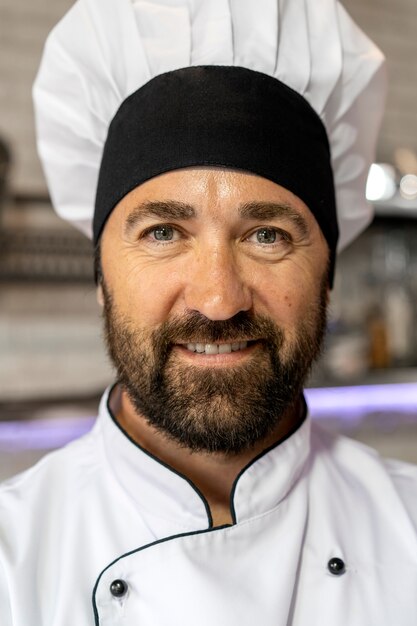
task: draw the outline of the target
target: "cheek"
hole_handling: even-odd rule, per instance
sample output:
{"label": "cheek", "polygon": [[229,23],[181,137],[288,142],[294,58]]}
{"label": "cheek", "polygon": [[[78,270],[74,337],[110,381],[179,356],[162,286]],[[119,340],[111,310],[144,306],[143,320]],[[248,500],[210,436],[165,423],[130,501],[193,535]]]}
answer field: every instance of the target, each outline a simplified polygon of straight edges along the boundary
{"label": "cheek", "polygon": [[123,277],[119,277],[113,282],[114,286],[112,290],[113,299],[119,310],[132,320],[137,326],[148,327],[157,326],[166,320],[173,308],[179,290],[178,277],[175,272],[164,273],[159,269],[153,272],[151,268],[142,271],[136,267],[127,271]]}
{"label": "cheek", "polygon": [[305,295],[295,289],[287,288],[282,290],[271,290],[268,305],[269,314],[278,325],[290,332],[298,327],[306,312],[306,300]]}
{"label": "cheek", "polygon": [[321,283],[318,276],[303,275],[299,273],[291,279],[282,275],[264,277],[262,282],[258,282],[257,296],[254,304],[256,312],[269,316],[285,333],[287,342],[292,343],[299,338],[301,332],[315,332],[320,319],[321,301]]}
{"label": "cheek", "polygon": [[289,328],[297,326],[299,322],[305,314],[309,303],[313,300],[312,286],[293,279],[287,279],[280,275],[279,276],[272,274],[268,276],[264,273],[262,277],[257,281],[255,303],[255,309],[262,309],[279,324]]}

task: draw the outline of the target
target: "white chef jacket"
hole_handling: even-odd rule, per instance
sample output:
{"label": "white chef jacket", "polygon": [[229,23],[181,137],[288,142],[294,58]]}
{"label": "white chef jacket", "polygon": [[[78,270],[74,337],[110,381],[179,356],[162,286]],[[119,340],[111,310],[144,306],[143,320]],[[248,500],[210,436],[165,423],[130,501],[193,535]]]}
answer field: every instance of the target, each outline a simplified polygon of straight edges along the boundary
{"label": "white chef jacket", "polygon": [[[236,523],[213,529],[205,500],[191,482],[137,446],[119,427],[108,409],[108,391],[101,401],[98,419],[91,433],[42,459],[36,466],[4,484],[0,490],[0,626],[271,626],[417,626],[417,468],[403,463],[382,461],[374,451],[357,442],[327,433],[307,418],[292,436],[258,456],[237,478],[230,501]],[[125,592],[120,598],[110,592],[113,580],[123,580]],[[328,562],[334,557],[343,561],[337,576],[329,570]]]}

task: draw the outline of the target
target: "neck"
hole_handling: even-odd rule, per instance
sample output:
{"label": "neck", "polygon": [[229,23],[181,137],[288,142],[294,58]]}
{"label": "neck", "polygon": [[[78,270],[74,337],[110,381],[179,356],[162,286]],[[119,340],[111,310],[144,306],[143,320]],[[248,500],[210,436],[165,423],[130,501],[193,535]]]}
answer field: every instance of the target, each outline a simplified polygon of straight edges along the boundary
{"label": "neck", "polygon": [[117,386],[113,391],[110,401],[111,408],[119,424],[132,439],[142,447],[178,472],[186,476],[199,490],[203,494],[209,505],[214,526],[233,523],[230,507],[230,496],[233,484],[241,470],[264,450],[287,437],[297,426],[302,421],[303,413],[303,403],[301,397],[285,412],[274,430],[265,438],[249,449],[237,454],[230,455],[223,453],[194,452],[181,446],[151,425],[147,421],[142,415],[137,413],[125,391]]}

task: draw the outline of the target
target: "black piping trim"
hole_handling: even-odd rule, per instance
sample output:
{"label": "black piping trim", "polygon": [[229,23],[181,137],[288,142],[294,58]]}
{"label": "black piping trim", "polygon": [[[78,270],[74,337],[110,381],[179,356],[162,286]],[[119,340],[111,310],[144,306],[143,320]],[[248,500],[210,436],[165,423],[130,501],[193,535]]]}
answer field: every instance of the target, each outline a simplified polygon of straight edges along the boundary
{"label": "black piping trim", "polygon": [[294,434],[303,424],[307,416],[307,406],[304,394],[301,394],[301,398],[303,405],[303,411],[301,420],[281,439],[264,450],[250,461],[239,473],[233,483],[230,495],[230,509],[233,525],[237,523],[235,507],[234,502],[234,498],[237,486],[239,480],[246,471],[261,458],[277,447],[282,444]]}
{"label": "black piping trim", "polygon": [[209,533],[232,527],[232,524],[226,524],[221,526],[195,531],[188,532],[174,535],[162,538],[133,550],[130,551],[118,557],[103,569],[97,579],[92,594],[92,599],[95,623],[96,626],[100,626],[98,611],[96,603],[96,594],[98,586],[103,575],[107,570],[121,560],[127,557],[162,543],[186,537]]}
{"label": "black piping trim", "polygon": [[131,437],[122,427],[118,422],[111,409],[110,404],[110,397],[112,392],[117,384],[116,382],[109,391],[107,402],[107,410],[114,423],[127,439],[136,447],[149,457],[187,482],[193,489],[202,501],[205,507],[208,520],[208,528],[213,529],[213,520],[209,504],[204,495],[188,477],[174,469],[174,468],[157,457],[144,448]]}

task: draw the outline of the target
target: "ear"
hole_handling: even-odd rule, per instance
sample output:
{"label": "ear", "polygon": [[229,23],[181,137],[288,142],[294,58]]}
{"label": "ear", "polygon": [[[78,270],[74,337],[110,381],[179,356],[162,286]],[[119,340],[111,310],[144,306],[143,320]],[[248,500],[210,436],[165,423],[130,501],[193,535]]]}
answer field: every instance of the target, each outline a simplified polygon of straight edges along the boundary
{"label": "ear", "polygon": [[96,298],[98,303],[102,308],[104,305],[104,298],[103,289],[101,283],[99,283],[96,289]]}

